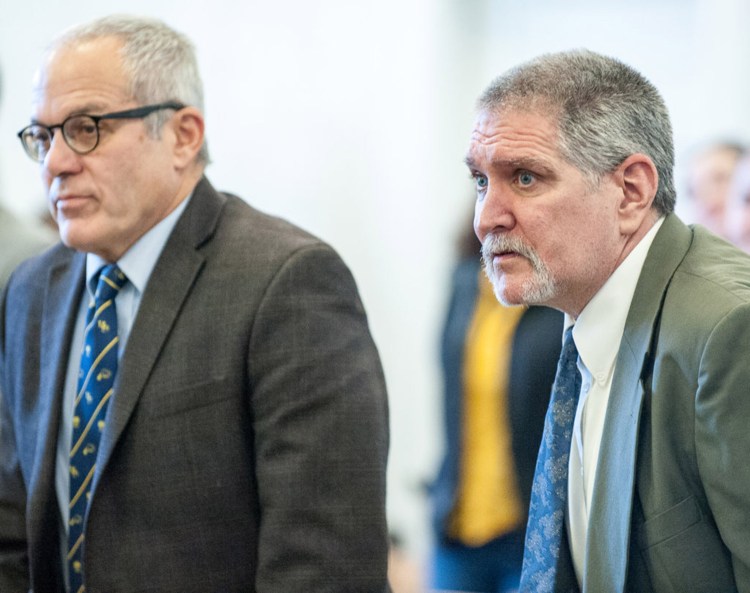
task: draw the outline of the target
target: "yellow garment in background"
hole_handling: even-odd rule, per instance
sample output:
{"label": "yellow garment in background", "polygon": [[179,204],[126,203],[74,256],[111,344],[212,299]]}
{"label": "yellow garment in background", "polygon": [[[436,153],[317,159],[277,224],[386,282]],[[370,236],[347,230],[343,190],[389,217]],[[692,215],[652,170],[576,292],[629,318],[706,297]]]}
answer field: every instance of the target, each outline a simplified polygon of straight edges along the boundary
{"label": "yellow garment in background", "polygon": [[480,546],[519,527],[525,515],[521,507],[513,458],[507,398],[512,342],[516,327],[525,309],[521,307],[504,307],[496,300],[489,282],[482,272],[479,282],[479,297],[465,343],[463,369],[463,415],[461,465],[457,504],[452,516],[451,533],[462,543],[472,546]]}

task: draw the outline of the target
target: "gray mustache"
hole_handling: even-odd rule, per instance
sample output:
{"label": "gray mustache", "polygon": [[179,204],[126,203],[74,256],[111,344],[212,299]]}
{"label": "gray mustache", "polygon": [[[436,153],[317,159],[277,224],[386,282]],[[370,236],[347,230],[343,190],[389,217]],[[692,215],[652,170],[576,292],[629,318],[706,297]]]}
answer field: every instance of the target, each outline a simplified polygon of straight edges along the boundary
{"label": "gray mustache", "polygon": [[481,251],[484,261],[490,261],[495,253],[511,251],[515,252],[529,259],[535,263],[539,260],[538,256],[535,251],[522,240],[514,236],[498,235],[488,234],[483,242]]}

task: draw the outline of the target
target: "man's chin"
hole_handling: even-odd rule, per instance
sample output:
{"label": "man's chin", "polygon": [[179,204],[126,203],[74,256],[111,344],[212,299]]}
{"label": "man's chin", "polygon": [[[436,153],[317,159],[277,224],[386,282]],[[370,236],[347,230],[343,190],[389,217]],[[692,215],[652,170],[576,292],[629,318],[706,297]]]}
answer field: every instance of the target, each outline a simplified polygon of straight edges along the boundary
{"label": "man's chin", "polygon": [[58,229],[61,241],[66,246],[77,251],[86,252],[96,252],[94,247],[95,241],[90,237],[85,228],[80,228],[80,223],[72,223],[69,221],[60,221],[58,225]]}
{"label": "man's chin", "polygon": [[511,307],[518,306],[544,305],[550,301],[553,297],[555,292],[551,284],[533,285],[528,284],[519,285],[506,282],[504,277],[499,279],[493,275],[490,279],[492,284],[494,293],[498,301],[505,306]]}
{"label": "man's chin", "polygon": [[521,292],[508,285],[503,279],[491,278],[494,294],[498,301],[503,305],[507,307],[522,306],[527,304]]}

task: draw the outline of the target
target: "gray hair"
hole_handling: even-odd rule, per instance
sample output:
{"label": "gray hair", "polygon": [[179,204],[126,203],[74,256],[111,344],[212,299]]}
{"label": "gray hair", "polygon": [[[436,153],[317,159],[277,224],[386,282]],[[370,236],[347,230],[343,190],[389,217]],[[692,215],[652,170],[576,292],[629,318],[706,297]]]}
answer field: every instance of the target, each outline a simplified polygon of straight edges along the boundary
{"label": "gray hair", "polygon": [[[76,26],[65,31],[51,44],[49,51],[104,37],[117,37],[123,42],[121,57],[126,74],[130,77],[130,93],[133,99],[143,104],[149,104],[174,101],[203,110],[203,89],[193,44],[186,36],[172,29],[159,20],[125,15],[112,15]],[[153,137],[159,137],[160,131],[170,114],[161,110],[146,118],[147,129]],[[205,141],[197,156],[198,161],[205,164],[209,162],[208,148]]]}
{"label": "gray hair", "polygon": [[525,111],[546,111],[557,118],[559,150],[564,158],[583,173],[593,183],[598,184],[602,176],[612,171],[631,154],[642,153],[652,159],[657,170],[659,182],[653,206],[662,216],[673,211],[676,197],[673,178],[674,154],[671,126],[667,109],[657,89],[644,77],[632,68],[615,59],[586,50],[576,50],[541,56],[517,67],[496,79],[483,93],[478,101],[479,109],[490,110],[518,109]]}

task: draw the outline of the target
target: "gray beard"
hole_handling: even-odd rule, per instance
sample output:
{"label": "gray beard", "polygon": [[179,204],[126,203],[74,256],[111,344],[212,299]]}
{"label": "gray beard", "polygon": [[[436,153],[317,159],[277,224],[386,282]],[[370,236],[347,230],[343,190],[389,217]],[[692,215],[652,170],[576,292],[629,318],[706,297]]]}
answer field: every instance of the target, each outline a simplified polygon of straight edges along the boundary
{"label": "gray beard", "polygon": [[[485,238],[481,250],[484,270],[493,287],[496,298],[505,306],[545,304],[551,300],[557,293],[557,284],[548,268],[535,251],[520,239],[511,236],[488,234]],[[532,266],[532,275],[524,284],[521,289],[521,303],[508,303],[503,296],[504,279],[495,272],[492,260],[495,252],[513,251],[527,258]]]}

